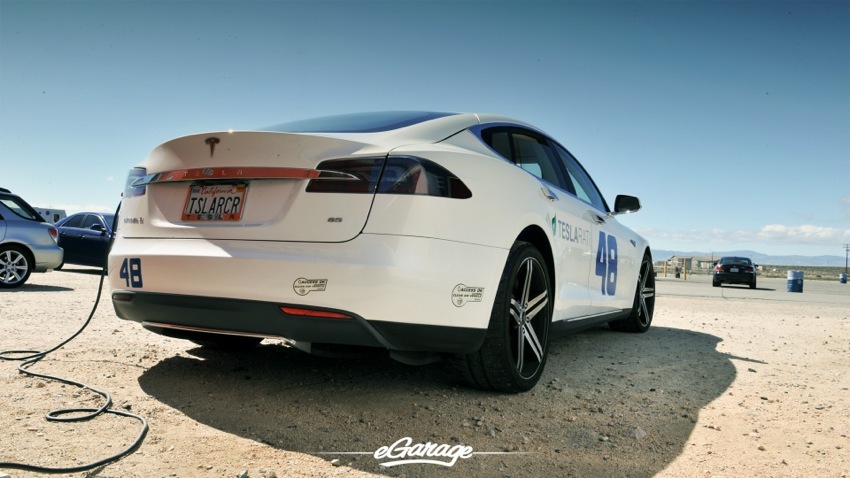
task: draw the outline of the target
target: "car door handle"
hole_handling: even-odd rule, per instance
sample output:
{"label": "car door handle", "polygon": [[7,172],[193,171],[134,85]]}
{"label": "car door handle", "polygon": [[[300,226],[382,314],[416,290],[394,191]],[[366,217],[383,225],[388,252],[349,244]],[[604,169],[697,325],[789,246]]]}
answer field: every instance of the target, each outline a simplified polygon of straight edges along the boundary
{"label": "car door handle", "polygon": [[598,224],[602,224],[606,222],[605,218],[594,212],[589,212],[591,218],[594,222]]}
{"label": "car door handle", "polygon": [[542,189],[540,190],[544,197],[550,201],[558,201],[559,199],[553,192],[546,187],[545,186],[540,188]]}

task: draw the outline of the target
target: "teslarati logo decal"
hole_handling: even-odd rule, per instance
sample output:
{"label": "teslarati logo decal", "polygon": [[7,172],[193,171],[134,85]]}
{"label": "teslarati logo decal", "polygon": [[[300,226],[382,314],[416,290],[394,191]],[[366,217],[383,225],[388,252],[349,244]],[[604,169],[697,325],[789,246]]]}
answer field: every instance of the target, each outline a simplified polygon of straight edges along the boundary
{"label": "teslarati logo decal", "polygon": [[388,460],[378,464],[383,467],[392,467],[410,464],[428,464],[449,467],[453,467],[460,459],[468,459],[475,455],[525,454],[525,452],[475,452],[471,446],[461,444],[453,445],[428,442],[414,444],[412,437],[404,437],[387,446],[382,446],[373,452],[319,452],[315,454],[332,455],[371,455],[377,460]]}

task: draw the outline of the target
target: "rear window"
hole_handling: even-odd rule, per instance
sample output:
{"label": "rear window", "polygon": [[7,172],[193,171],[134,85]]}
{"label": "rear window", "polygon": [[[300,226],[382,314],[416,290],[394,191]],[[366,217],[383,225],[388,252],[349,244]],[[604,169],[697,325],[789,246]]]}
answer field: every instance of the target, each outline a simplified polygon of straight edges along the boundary
{"label": "rear window", "polygon": [[383,132],[401,128],[443,117],[455,115],[457,113],[424,112],[419,111],[396,111],[392,112],[377,112],[348,114],[301,120],[281,124],[261,129],[266,131],[300,133],[305,132],[328,133],[366,133]]}
{"label": "rear window", "polygon": [[735,257],[731,257],[727,258],[722,258],[718,263],[725,265],[752,265],[751,260],[747,258]]}
{"label": "rear window", "polygon": [[22,199],[20,197],[7,195],[0,195],[0,202],[14,213],[19,216],[25,219],[41,222],[45,220],[27,203]]}

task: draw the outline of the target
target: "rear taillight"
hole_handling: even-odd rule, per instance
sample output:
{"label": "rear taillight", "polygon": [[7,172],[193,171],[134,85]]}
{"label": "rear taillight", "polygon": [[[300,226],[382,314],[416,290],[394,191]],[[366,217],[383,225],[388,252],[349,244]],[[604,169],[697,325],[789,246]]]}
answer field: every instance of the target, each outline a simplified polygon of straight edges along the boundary
{"label": "rear taillight", "polygon": [[413,157],[390,157],[384,169],[378,189],[378,193],[389,194],[422,195],[462,199],[470,198],[472,194],[466,185],[452,173],[443,167],[429,160]]}
{"label": "rear taillight", "polygon": [[51,226],[49,227],[48,228],[48,232],[50,236],[54,241],[56,243],[58,243],[58,232],[56,228]]}
{"label": "rear taillight", "polygon": [[714,269],[716,273],[717,272],[723,272],[723,270],[722,266],[718,265],[716,265]]}
{"label": "rear taillight", "polygon": [[146,191],[146,186],[142,185],[138,186],[134,185],[136,181],[146,176],[146,168],[137,167],[130,170],[125,185],[125,189],[123,194],[123,198],[143,196]]}
{"label": "rear taillight", "polygon": [[471,198],[472,193],[462,181],[445,168],[431,161],[422,158],[402,156],[386,158],[370,158],[335,160],[324,161],[318,165],[319,177],[309,181],[306,192],[367,193],[410,195],[422,195],[461,199]]}
{"label": "rear taillight", "polygon": [[374,193],[384,162],[384,158],[360,158],[358,159],[348,159],[324,161],[317,166],[319,177],[311,180],[308,184],[306,191],[311,192],[338,193]]}

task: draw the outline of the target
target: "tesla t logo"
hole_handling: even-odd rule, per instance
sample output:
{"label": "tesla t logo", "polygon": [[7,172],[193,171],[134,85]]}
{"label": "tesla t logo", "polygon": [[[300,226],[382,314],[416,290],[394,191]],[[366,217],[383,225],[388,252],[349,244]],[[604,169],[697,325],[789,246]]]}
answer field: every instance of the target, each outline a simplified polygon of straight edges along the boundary
{"label": "tesla t logo", "polygon": [[216,145],[220,143],[220,139],[215,137],[210,137],[205,140],[205,144],[209,145],[210,147],[210,157],[213,157]]}

